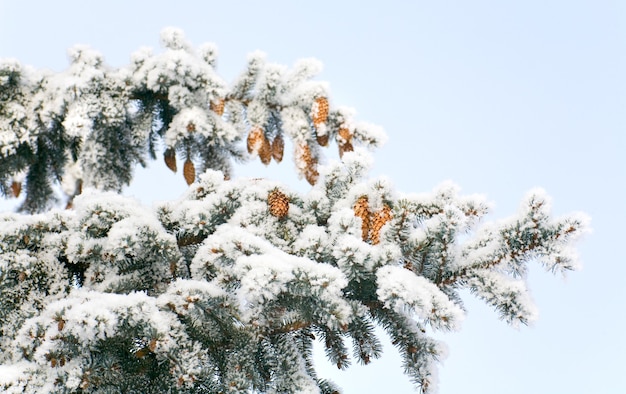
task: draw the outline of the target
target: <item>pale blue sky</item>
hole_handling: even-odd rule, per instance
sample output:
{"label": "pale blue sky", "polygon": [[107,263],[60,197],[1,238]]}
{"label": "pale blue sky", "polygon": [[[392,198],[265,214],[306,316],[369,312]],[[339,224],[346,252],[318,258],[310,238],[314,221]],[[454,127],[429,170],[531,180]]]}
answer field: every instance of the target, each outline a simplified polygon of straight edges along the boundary
{"label": "pale blue sky", "polygon": [[[101,51],[111,66],[126,64],[131,53],[142,46],[158,47],[159,31],[167,25],[182,28],[192,43],[215,42],[220,49],[219,72],[229,81],[242,69],[248,53],[259,48],[268,54],[268,60],[291,65],[301,57],[316,57],[326,65],[320,78],[330,83],[334,103],[356,107],[360,119],[384,126],[390,141],[376,153],[374,175],[387,174],[402,192],[424,192],[448,178],[461,186],[465,193],[484,193],[496,206],[493,218],[512,214],[526,191],[540,185],[552,196],[556,215],[580,209],[592,215],[594,232],[579,245],[584,268],[563,280],[532,269],[529,283],[540,313],[539,322],[516,331],[497,319],[497,315],[468,296],[468,316],[460,332],[443,336],[451,352],[440,368],[440,394],[626,393],[626,260],[623,248],[626,218],[626,2],[622,0],[430,1],[197,1],[0,1],[0,58],[13,57],[36,67],[61,70],[67,65],[66,48],[81,42]],[[393,347],[382,358],[366,368],[353,368],[332,377],[347,393],[411,393],[411,387],[401,368]],[[172,177],[159,161],[153,170],[139,172],[137,181],[127,192],[148,201],[178,196],[185,187],[182,179]],[[279,167],[250,166],[238,173],[280,178],[303,191],[307,186],[296,180],[288,160]]]}

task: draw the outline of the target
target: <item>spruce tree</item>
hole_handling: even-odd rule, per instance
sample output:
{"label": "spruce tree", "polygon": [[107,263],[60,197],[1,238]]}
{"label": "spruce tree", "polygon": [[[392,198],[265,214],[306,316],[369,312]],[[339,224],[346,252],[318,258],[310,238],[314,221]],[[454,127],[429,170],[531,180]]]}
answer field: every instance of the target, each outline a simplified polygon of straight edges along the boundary
{"label": "spruce tree", "polygon": [[[467,290],[488,304],[510,325],[525,324],[536,316],[524,282],[529,262],[537,262],[553,273],[564,273],[578,266],[572,243],[588,226],[583,213],[553,219],[548,198],[540,189],[528,193],[518,213],[506,220],[485,222],[490,206],[481,196],[461,196],[457,187],[447,182],[428,194],[402,194],[385,179],[368,179],[369,155],[365,150],[380,145],[386,138],[379,128],[355,120],[352,110],[333,105],[326,84],[312,79],[321,68],[316,60],[303,60],[291,68],[266,62],[262,53],[253,53],[240,77],[228,85],[216,74],[216,49],[212,44],[191,47],[178,29],[164,29],[161,53],[140,49],[127,67],[109,68],[100,54],[84,46],[71,49],[69,68],[59,74],[31,69],[11,60],[0,61],[0,192],[6,197],[24,195],[18,213],[3,213],[0,219],[0,386],[7,393],[337,393],[340,388],[316,373],[312,357],[313,343],[321,341],[328,359],[342,370],[354,362],[367,364],[383,352],[376,328],[382,327],[404,359],[404,371],[422,393],[435,392],[434,372],[442,349],[432,332],[457,329],[465,311],[459,292]],[[178,200],[147,207],[118,193],[133,180],[133,168],[161,156],[172,171],[180,171],[189,185]],[[236,178],[232,161],[259,160],[265,164],[282,161],[286,140],[294,149],[295,170],[312,185],[310,191],[299,194],[277,180]],[[319,167],[322,151],[334,145],[340,159]]]}

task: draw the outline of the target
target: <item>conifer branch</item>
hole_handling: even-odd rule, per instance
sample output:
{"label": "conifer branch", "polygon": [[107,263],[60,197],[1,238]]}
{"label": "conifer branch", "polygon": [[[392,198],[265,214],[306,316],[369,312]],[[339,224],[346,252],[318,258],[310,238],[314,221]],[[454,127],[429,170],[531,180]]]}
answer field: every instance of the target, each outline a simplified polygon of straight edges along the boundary
{"label": "conifer branch", "polygon": [[[378,146],[385,138],[380,129],[355,123],[350,111],[333,105],[324,84],[311,80],[320,67],[316,61],[299,62],[292,70],[266,63],[261,55],[253,54],[241,76],[230,88],[215,74],[215,48],[209,44],[194,49],[177,29],[168,29],[163,32],[164,53],[138,52],[126,68],[106,68],[101,55],[85,48],[74,48],[69,69],[61,73],[29,74],[18,62],[0,62],[0,193],[26,197],[22,209],[31,212],[47,210],[58,186],[68,197],[68,209],[33,215],[0,215],[0,376],[8,369],[17,377],[0,379],[0,391],[27,393],[66,391],[130,392],[140,387],[151,392],[337,392],[335,385],[317,376],[312,353],[313,340],[321,340],[327,358],[341,370],[351,364],[347,341],[352,341],[352,358],[365,365],[383,352],[375,327],[382,327],[403,357],[404,371],[422,393],[433,393],[441,348],[429,331],[456,329],[464,314],[460,290],[465,287],[493,308],[511,325],[532,319],[534,310],[522,282],[528,260],[539,257],[547,270],[564,272],[577,266],[571,243],[587,227],[587,219],[579,214],[552,220],[546,198],[535,192],[527,198],[518,215],[504,222],[475,228],[489,207],[479,196],[460,196],[456,187],[447,182],[429,194],[400,196],[386,180],[366,180],[369,157],[351,145]],[[178,200],[147,208],[117,192],[132,180],[133,165],[145,163],[145,154],[155,158],[158,144],[165,145],[164,162],[175,173],[179,153],[186,182],[191,185]],[[245,158],[242,143],[265,164],[283,159],[284,138],[290,138],[295,148],[296,171],[314,185],[308,193],[297,193],[272,180],[230,178],[230,160]],[[322,147],[326,147],[335,139],[342,161],[319,170]],[[81,195],[82,184],[96,190]]]}

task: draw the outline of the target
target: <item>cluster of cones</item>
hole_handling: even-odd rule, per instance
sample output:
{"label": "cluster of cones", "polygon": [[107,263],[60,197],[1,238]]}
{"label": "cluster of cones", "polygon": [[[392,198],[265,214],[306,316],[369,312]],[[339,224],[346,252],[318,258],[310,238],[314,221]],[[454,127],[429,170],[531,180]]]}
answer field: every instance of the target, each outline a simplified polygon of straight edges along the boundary
{"label": "cluster of cones", "polygon": [[[190,185],[195,181],[196,175],[195,166],[192,160],[188,156],[183,165],[183,176],[187,184]],[[173,172],[177,172],[176,153],[174,147],[168,147],[164,153],[164,160],[167,167]],[[219,116],[223,116],[225,105],[225,100],[222,98],[210,102],[210,110],[214,112]],[[193,132],[197,129],[194,123],[189,123],[186,128],[188,132]]]}
{"label": "cluster of cones", "polygon": [[[317,133],[316,135],[316,139],[319,145],[324,147],[328,146],[329,136],[326,130],[325,125],[328,119],[329,109],[328,100],[324,97],[318,97],[316,100],[312,110],[312,119]],[[352,139],[353,135],[349,128],[345,127],[340,127],[337,134],[336,139],[338,144],[340,157],[342,157],[345,152],[353,151]]]}
{"label": "cluster of cones", "polygon": [[247,149],[249,153],[258,155],[263,164],[267,165],[271,162],[272,158],[278,163],[282,161],[284,150],[284,141],[281,134],[277,134],[274,139],[270,142],[266,136],[263,130],[260,126],[254,126],[250,132],[247,139]]}
{"label": "cluster of cones", "polygon": [[[184,163],[183,168],[183,175],[185,180],[188,185],[191,185],[195,180],[196,175],[195,172],[195,166],[193,162],[190,158],[187,158]],[[164,154],[164,160],[167,167],[173,172],[177,172],[176,154],[174,148],[167,148]]]}
{"label": "cluster of cones", "polygon": [[[391,206],[384,204],[380,210],[373,212],[370,210],[368,196],[362,196],[358,198],[353,207],[355,216],[361,218],[362,224],[362,239],[366,242],[370,241],[372,245],[380,244],[380,233],[383,226],[393,218]],[[277,188],[269,191],[267,201],[269,213],[273,216],[281,219],[287,216],[289,209],[289,205],[290,201],[288,196]]]}
{"label": "cluster of cones", "polygon": [[371,212],[369,208],[368,196],[361,196],[356,202],[353,208],[355,215],[362,219],[362,239],[366,242],[369,240],[374,245],[380,243],[380,232],[382,228],[388,221],[392,219],[392,212],[390,207],[386,204],[383,205],[383,208],[376,212]]}
{"label": "cluster of cones", "polygon": [[[281,133],[276,134],[271,140],[261,125],[252,126],[247,138],[247,147],[248,153],[258,156],[263,164],[269,165],[272,159],[279,164],[283,160],[285,142]],[[295,148],[295,159],[302,174],[311,185],[315,184],[319,178],[318,165],[318,159],[308,142],[301,142]],[[329,114],[329,105],[327,97],[319,97],[314,101],[311,111],[311,118],[315,131],[316,140],[319,145],[324,147],[328,146],[329,136],[326,125]],[[345,153],[353,150],[352,141],[353,135],[350,129],[346,127],[340,127],[336,136],[340,158]],[[188,157],[184,164],[183,175],[188,185],[195,181],[195,165]],[[164,153],[164,159],[167,166],[172,172],[177,172],[176,161],[176,156],[174,148],[168,148]],[[219,116],[223,116],[225,104],[224,99],[210,101],[210,109]],[[186,127],[189,132],[195,131],[195,125],[191,123]]]}
{"label": "cluster of cones", "polygon": [[[284,152],[284,141],[281,134],[277,134],[270,143],[261,126],[253,126],[249,134],[247,140],[247,148],[249,153],[258,155],[262,163],[266,165],[270,163],[272,158],[278,163],[282,160]],[[317,168],[318,162],[308,143],[302,142],[295,147],[295,159],[305,178],[312,185],[316,184],[319,175]],[[328,142],[328,136],[325,127],[328,117],[329,109],[328,100],[324,97],[318,97],[315,101],[312,110],[311,117],[315,128],[317,132],[316,137],[318,143],[322,146],[327,146]]]}

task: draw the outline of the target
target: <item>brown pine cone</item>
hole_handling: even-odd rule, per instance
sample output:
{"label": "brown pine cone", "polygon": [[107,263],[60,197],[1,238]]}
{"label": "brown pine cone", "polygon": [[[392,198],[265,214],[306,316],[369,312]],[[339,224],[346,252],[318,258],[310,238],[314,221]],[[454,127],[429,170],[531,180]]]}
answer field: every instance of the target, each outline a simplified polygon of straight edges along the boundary
{"label": "brown pine cone", "polygon": [[281,134],[277,134],[272,143],[271,149],[272,151],[272,156],[277,163],[281,163],[284,153],[284,141]]}
{"label": "brown pine cone", "polygon": [[302,172],[306,180],[312,185],[316,183],[319,176],[319,172],[317,170],[317,159],[312,156],[311,150],[308,144],[305,143],[300,145],[296,153],[298,157],[297,156],[297,160],[301,161],[305,164]]}
{"label": "brown pine cone", "polygon": [[383,208],[379,211],[374,214],[373,220],[371,228],[371,238],[372,244],[377,245],[380,241],[380,231],[383,226],[392,218],[391,208],[385,204]]}
{"label": "brown pine cone", "polygon": [[316,137],[317,141],[320,146],[328,146],[329,138],[328,134],[319,135],[319,133]]}
{"label": "brown pine cone", "polygon": [[287,216],[289,208],[289,197],[277,189],[273,189],[268,195],[268,205],[270,214],[278,218],[282,218]]}
{"label": "brown pine cone", "polygon": [[318,97],[315,101],[313,108],[312,114],[313,122],[316,128],[327,121],[329,110],[329,104],[327,98],[323,97]]}
{"label": "brown pine cone", "polygon": [[339,145],[339,154],[340,158],[344,156],[342,155],[346,152],[352,152],[353,150],[353,146],[351,143],[347,143],[345,144]]}
{"label": "brown pine cone", "polygon": [[183,175],[185,180],[188,185],[191,185],[195,180],[195,167],[192,161],[188,158],[187,158],[184,164],[183,171]]}
{"label": "brown pine cone", "polygon": [[222,116],[224,112],[225,102],[223,98],[220,98],[215,101],[211,101],[210,104],[210,110],[211,110],[217,114],[218,116]]}
{"label": "brown pine cone", "polygon": [[319,177],[319,173],[316,166],[307,167],[307,168],[305,172],[305,178],[310,185],[314,185],[316,184]]}
{"label": "brown pine cone", "polygon": [[21,182],[13,181],[11,184],[11,192],[12,190],[13,197],[17,198],[20,195],[22,186]]}
{"label": "brown pine cone", "polygon": [[166,165],[172,172],[176,173],[177,171],[177,167],[175,149],[173,148],[168,148],[164,153],[164,160]]}
{"label": "brown pine cone", "polygon": [[345,127],[341,127],[338,132],[337,138],[336,139],[338,144],[339,152],[341,158],[345,152],[353,151],[352,138],[352,134],[349,129]]}
{"label": "brown pine cone", "polygon": [[346,127],[341,127],[338,132],[337,139],[339,143],[345,143],[350,142],[352,138],[352,134],[350,130]]}
{"label": "brown pine cone", "polygon": [[262,133],[262,138],[260,147],[259,148],[258,152],[261,162],[265,165],[269,165],[271,161],[272,157],[272,149],[270,144],[267,138]]}
{"label": "brown pine cone", "polygon": [[264,133],[262,128],[258,126],[254,126],[250,132],[247,139],[247,147],[248,153],[253,154],[257,154],[263,143],[263,139],[265,139]]}
{"label": "brown pine cone", "polygon": [[361,218],[362,222],[362,237],[363,241],[367,241],[368,239],[370,223],[370,216],[369,205],[367,196],[361,196],[356,202],[353,208],[354,210],[355,216]]}

